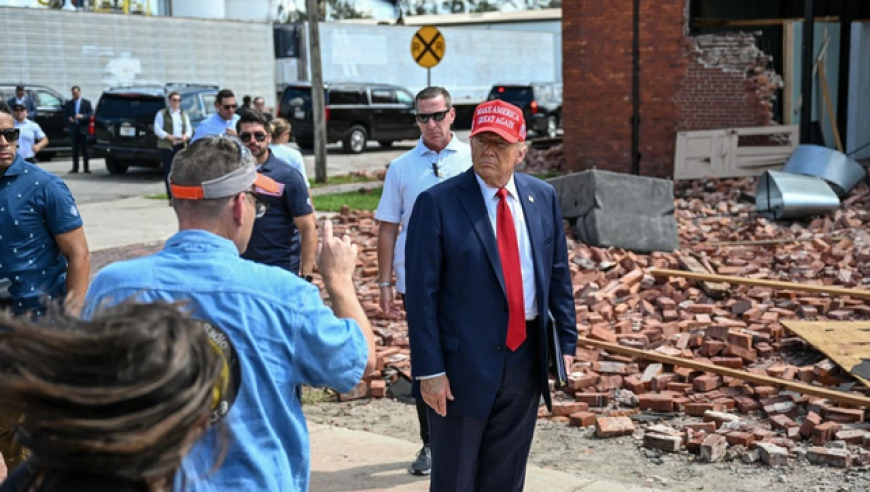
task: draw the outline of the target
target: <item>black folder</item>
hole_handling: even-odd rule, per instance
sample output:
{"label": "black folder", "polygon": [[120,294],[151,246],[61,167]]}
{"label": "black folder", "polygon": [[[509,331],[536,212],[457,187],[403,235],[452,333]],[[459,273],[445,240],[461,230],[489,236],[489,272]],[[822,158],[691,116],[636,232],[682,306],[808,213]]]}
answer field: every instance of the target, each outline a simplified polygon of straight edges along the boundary
{"label": "black folder", "polygon": [[555,319],[548,311],[547,335],[549,347],[548,346],[549,362],[549,369],[554,378],[556,389],[559,390],[564,389],[568,383],[568,370],[565,366],[563,355],[560,344]]}

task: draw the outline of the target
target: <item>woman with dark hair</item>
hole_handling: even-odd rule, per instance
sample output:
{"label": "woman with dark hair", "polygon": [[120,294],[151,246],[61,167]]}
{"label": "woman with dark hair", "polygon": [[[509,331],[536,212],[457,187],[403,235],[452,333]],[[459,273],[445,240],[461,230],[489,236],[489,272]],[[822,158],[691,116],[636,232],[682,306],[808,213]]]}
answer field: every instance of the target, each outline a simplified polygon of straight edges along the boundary
{"label": "woman with dark hair", "polygon": [[16,439],[30,451],[30,458],[0,485],[0,492],[49,492],[84,491],[163,492],[172,490],[181,461],[208,426],[215,408],[220,405],[230,372],[221,348],[214,341],[213,328],[184,316],[176,306],[164,303],[147,305],[128,303],[104,312],[87,321],[56,315],[49,327],[6,316],[0,317],[0,406],[18,408],[25,416],[16,426]]}

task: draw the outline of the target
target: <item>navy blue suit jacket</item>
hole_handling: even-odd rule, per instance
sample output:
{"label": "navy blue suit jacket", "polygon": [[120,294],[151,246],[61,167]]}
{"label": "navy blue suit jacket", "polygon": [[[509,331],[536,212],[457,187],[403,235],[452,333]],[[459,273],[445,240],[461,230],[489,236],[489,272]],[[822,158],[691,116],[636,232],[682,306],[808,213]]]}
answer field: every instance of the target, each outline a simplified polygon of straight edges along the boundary
{"label": "navy blue suit jacket", "polygon": [[[32,120],[37,116],[37,106],[33,98],[29,95],[25,95],[24,100],[24,104],[28,112],[28,118]],[[16,102],[16,96],[8,99],[7,103],[11,109]]]}
{"label": "navy blue suit jacket", "polygon": [[[482,419],[488,415],[500,385],[505,362],[508,306],[497,243],[478,182],[473,169],[422,192],[417,199],[409,222],[406,249],[406,304],[412,359],[415,395],[419,397],[418,377],[446,372],[455,401],[448,403],[448,413]],[[529,233],[534,264],[541,342],[539,385],[549,407],[550,401],[547,378],[547,343],[545,326],[548,310],[555,317],[562,353],[574,355],[577,341],[575,310],[563,223],[556,193],[551,185],[523,173],[516,173],[514,177]]]}
{"label": "navy blue suit jacket", "polygon": [[83,118],[73,123],[68,122],[70,117],[74,118],[76,114],[75,109],[75,100],[69,100],[65,103],[63,112],[65,120],[69,128],[70,136],[77,132],[81,135],[87,135],[89,128],[89,120],[93,113],[93,110],[90,101],[82,97],[81,100],[79,111],[83,116]]}

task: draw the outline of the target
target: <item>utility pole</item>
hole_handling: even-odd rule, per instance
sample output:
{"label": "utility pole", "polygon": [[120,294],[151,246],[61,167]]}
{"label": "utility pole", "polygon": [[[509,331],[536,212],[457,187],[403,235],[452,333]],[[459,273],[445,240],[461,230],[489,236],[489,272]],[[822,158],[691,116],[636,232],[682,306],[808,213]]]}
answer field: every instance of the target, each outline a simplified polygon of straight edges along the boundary
{"label": "utility pole", "polygon": [[319,33],[320,10],[318,4],[318,0],[306,0],[306,10],[308,23],[310,67],[311,71],[311,83],[312,119],[314,130],[315,176],[316,182],[321,183],[327,182],[326,123],[325,118],[325,95],[322,71],[322,66]]}
{"label": "utility pole", "polygon": [[800,121],[800,143],[805,144],[811,143],[812,137],[813,82],[813,76],[815,63],[814,40],[814,0],[804,0],[804,18],[802,44],[802,89]]}

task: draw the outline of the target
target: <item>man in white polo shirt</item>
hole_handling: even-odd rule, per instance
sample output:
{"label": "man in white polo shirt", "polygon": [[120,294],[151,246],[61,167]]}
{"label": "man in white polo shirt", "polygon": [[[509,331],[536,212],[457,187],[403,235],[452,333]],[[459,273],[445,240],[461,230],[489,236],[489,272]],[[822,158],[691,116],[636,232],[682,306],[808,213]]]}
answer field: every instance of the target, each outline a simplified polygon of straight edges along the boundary
{"label": "man in white polo shirt", "polygon": [[[450,129],[455,117],[455,110],[452,106],[450,93],[442,87],[427,87],[416,95],[416,122],[421,132],[421,137],[416,147],[390,163],[382,194],[375,217],[379,222],[378,251],[380,308],[388,315],[395,313],[401,308],[394,303],[393,274],[395,270],[395,287],[402,301],[405,293],[405,254],[406,228],[417,196],[428,188],[464,172],[472,166],[470,147],[458,139]],[[431,456],[426,405],[422,400],[417,400],[417,410],[423,447],[409,469],[410,474],[429,475],[431,467]]]}
{"label": "man in white polo shirt", "polygon": [[32,163],[37,163],[36,155],[48,145],[49,141],[39,124],[29,119],[26,105],[19,103],[15,103],[12,108],[15,121],[14,125],[16,129],[19,129],[18,152],[25,161]]}

